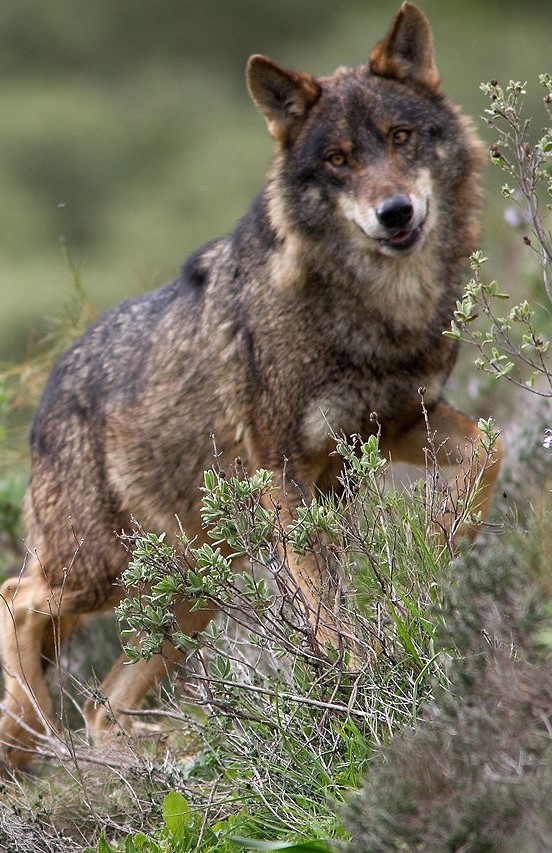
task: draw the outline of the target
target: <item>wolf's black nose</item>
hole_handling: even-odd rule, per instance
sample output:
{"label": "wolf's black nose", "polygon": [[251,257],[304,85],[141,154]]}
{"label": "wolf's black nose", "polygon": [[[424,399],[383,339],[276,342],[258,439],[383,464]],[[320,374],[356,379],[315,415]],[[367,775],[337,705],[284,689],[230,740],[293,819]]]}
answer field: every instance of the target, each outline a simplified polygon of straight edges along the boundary
{"label": "wolf's black nose", "polygon": [[405,195],[389,196],[383,200],[376,209],[376,214],[379,221],[384,227],[391,229],[402,229],[406,227],[412,218],[414,210],[412,203],[409,197]]}

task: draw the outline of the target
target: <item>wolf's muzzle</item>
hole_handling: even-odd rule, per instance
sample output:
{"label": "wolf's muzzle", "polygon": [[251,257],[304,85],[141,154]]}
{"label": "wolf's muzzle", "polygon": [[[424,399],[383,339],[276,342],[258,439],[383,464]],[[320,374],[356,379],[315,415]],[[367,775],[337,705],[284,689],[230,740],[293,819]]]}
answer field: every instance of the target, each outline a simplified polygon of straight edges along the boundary
{"label": "wolf's muzzle", "polygon": [[415,205],[409,196],[401,194],[384,198],[377,207],[375,211],[378,222],[388,233],[384,236],[379,237],[379,243],[384,254],[397,255],[406,254],[420,245],[423,239],[423,227],[427,214],[427,201],[425,213],[417,212]]}

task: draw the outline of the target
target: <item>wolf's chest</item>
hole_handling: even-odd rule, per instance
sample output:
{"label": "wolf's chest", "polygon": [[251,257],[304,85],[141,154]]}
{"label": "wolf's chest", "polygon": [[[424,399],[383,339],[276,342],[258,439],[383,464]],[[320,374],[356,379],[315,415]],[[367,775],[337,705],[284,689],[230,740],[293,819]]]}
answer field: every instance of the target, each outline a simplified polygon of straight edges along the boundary
{"label": "wolf's chest", "polygon": [[350,436],[356,434],[365,438],[376,430],[378,423],[385,427],[388,422],[400,420],[406,412],[413,412],[421,407],[421,387],[426,405],[432,405],[441,394],[448,370],[436,368],[424,358],[420,357],[393,364],[385,359],[374,361],[365,365],[345,365],[333,373],[327,373],[323,381],[319,381],[308,388],[308,382],[304,386],[304,394],[298,415],[303,449],[311,453],[330,452],[337,436]]}
{"label": "wolf's chest", "polygon": [[305,400],[300,414],[301,436],[304,449],[311,453],[330,452],[337,436],[358,434],[366,436],[376,428],[371,421],[371,413],[375,412],[383,419],[388,418],[397,402],[385,381],[377,381],[374,376],[365,377],[363,382],[355,382],[349,375],[327,384]]}

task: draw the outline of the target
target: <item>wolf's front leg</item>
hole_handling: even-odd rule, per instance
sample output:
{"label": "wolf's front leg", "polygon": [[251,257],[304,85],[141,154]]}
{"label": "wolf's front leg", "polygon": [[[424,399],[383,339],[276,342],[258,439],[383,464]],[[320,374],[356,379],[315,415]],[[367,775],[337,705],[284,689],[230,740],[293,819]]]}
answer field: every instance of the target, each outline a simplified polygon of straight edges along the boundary
{"label": "wolf's front leg", "polygon": [[[128,655],[123,652],[97,690],[95,697],[87,699],[83,709],[88,731],[95,746],[113,747],[120,735],[138,733],[152,729],[146,725],[134,722],[130,712],[138,710],[147,694],[182,661],[182,655],[169,640],[165,640],[161,654],[154,654],[148,660],[142,659],[130,665]],[[181,631],[190,636],[195,636],[205,628],[216,612],[213,608],[203,608],[194,612],[188,599],[182,599],[175,605],[175,617]]]}
{"label": "wolf's front leg", "polygon": [[[270,466],[273,473],[273,483],[275,488],[263,496],[263,504],[269,512],[277,511],[280,525],[279,546],[283,572],[290,571],[287,586],[291,593],[290,604],[297,626],[306,637],[315,656],[328,655],[328,643],[342,656],[346,650],[351,650],[355,640],[339,618],[339,580],[335,559],[322,534],[313,547],[300,556],[293,549],[287,535],[297,521],[297,508],[307,506],[315,492],[315,484],[320,474],[319,469],[300,467],[296,463],[285,470],[274,465]],[[269,467],[260,463],[256,459],[256,467]]]}

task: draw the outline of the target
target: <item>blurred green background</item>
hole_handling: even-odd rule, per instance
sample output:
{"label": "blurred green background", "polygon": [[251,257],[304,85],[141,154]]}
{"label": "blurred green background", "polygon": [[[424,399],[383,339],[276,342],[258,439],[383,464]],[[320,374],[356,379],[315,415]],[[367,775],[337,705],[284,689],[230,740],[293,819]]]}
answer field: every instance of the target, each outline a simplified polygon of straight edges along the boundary
{"label": "blurred green background", "polygon": [[[47,0],[3,0],[0,15],[0,191],[2,201],[0,236],[0,360],[20,358],[44,327],[44,316],[59,314],[72,292],[72,275],[63,249],[69,249],[79,268],[89,300],[99,310],[169,279],[189,251],[202,242],[230,230],[262,184],[272,147],[262,120],[247,97],[243,70],[249,54],[262,51],[283,64],[317,73],[331,72],[336,65],[360,63],[387,29],[399,2],[387,0],[134,0]],[[492,78],[529,80],[539,121],[537,74],[550,69],[552,37],[551,0],[420,0],[434,28],[437,58],[446,91],[477,117],[486,106],[478,84]],[[499,191],[502,176],[489,166],[485,180],[490,189],[483,245],[506,289],[521,280],[528,260],[519,235],[505,224]]]}

